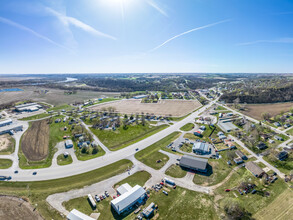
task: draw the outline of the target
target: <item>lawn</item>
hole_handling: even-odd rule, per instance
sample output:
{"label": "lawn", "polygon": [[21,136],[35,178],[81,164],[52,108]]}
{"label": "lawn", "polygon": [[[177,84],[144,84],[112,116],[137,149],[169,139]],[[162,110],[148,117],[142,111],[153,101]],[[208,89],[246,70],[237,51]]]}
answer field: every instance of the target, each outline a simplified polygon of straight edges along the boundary
{"label": "lawn", "polygon": [[220,153],[222,157],[219,159],[209,159],[208,164],[208,171],[206,174],[198,173],[195,174],[193,180],[194,183],[199,185],[208,186],[215,185],[223,181],[228,175],[232,170],[233,166],[229,166],[227,163],[228,159],[227,158],[226,152],[225,151]]}
{"label": "lawn", "polygon": [[188,123],[186,124],[180,128],[180,130],[185,131],[189,131],[193,129],[194,128],[194,124],[192,123]]}
{"label": "lawn", "polygon": [[187,171],[183,170],[179,165],[172,164],[174,165],[172,165],[166,170],[165,174],[175,178],[183,178],[185,175],[186,177]]}
{"label": "lawn", "polygon": [[[218,218],[212,202],[213,198],[211,196],[204,194],[177,187],[176,190],[169,188],[163,190],[169,191],[167,196],[160,191],[159,192],[151,191],[150,196],[146,203],[140,207],[142,211],[146,207],[153,201],[160,208],[154,212],[155,216],[157,216],[152,219],[162,220],[169,219],[195,219],[204,220],[209,219],[213,220]],[[121,219],[130,220],[134,219],[138,215],[133,213],[133,212],[126,216],[118,216],[111,209],[111,203],[110,205],[111,198],[107,198],[107,199],[97,203],[97,211],[101,213],[100,218],[109,220],[116,219]],[[75,208],[89,215],[93,212],[87,200],[87,197],[80,198],[74,199],[64,203],[66,209],[70,210]]]}
{"label": "lawn", "polygon": [[[44,160],[38,161],[28,161],[20,148],[18,153],[20,160],[19,159],[19,164],[20,168],[24,169],[28,169],[43,168],[51,166],[52,160],[54,154],[57,150],[55,147],[57,143],[63,141],[63,136],[70,136],[71,134],[71,130],[70,132],[71,125],[68,124],[68,119],[66,122],[54,123],[55,119],[59,118],[63,119],[65,117],[63,116],[56,116],[51,119],[52,123],[48,126],[50,126],[49,137],[49,150],[48,155]],[[66,126],[68,128],[65,132],[63,128]],[[20,140],[20,144],[21,142],[23,140]]]}
{"label": "lawn", "polygon": [[43,113],[39,114],[27,117],[20,119],[21,120],[27,121],[28,120],[35,120],[43,118],[50,116],[50,114],[46,113]]}
{"label": "lawn", "polygon": [[8,159],[0,159],[0,169],[6,169],[12,166],[12,162],[13,164],[12,160]]}
{"label": "lawn", "polygon": [[119,127],[116,131],[108,130],[102,130],[91,128],[90,128],[93,133],[101,140],[103,144],[113,151],[121,149],[126,147],[137,142],[146,138],[168,127],[168,125],[152,126],[147,123],[144,127],[142,124],[135,125],[131,125],[127,126],[127,129],[124,129],[123,126]]}
{"label": "lawn", "polygon": [[120,186],[125,183],[127,183],[131,186],[134,187],[135,185],[139,185],[143,187],[144,185],[151,176],[147,171],[139,171],[130,176],[115,184],[114,187],[115,188]]}
{"label": "lawn", "polygon": [[215,110],[220,110],[220,111],[224,110],[228,110],[224,107],[219,105]]}
{"label": "lawn", "polygon": [[57,160],[57,164],[63,166],[63,165],[67,165],[72,163],[72,159],[71,155],[69,155],[66,157],[65,158],[63,154],[59,154],[61,155],[58,155]]}
{"label": "lawn", "polygon": [[78,160],[84,161],[92,159],[105,155],[105,151],[99,146],[98,147],[98,153],[94,154],[92,154],[93,148],[89,146],[89,151],[86,153],[82,153],[82,149],[80,149],[77,145],[75,141],[74,143],[74,147],[76,156]]}
{"label": "lawn", "polygon": [[293,160],[292,156],[289,156],[286,160],[282,161],[276,160],[278,159],[271,160],[270,157],[266,156],[264,156],[263,159],[267,161],[269,163],[274,166],[278,169],[285,174],[290,175],[290,171],[291,173],[293,169]]}
{"label": "lawn", "polygon": [[[256,213],[260,210],[266,207],[278,197],[287,187],[284,181],[279,179],[274,183],[270,185],[265,187],[259,179],[255,177],[248,171],[243,167],[238,170],[238,171],[234,173],[228,181],[218,188],[216,189],[215,193],[218,194],[219,201],[220,207],[222,207],[222,203],[225,198],[232,198],[238,201],[246,210],[252,214]],[[240,195],[235,188],[239,186],[241,182],[248,182],[253,183],[257,185],[256,190],[259,191],[255,194]],[[264,193],[265,191],[269,193],[269,196],[265,196]],[[231,192],[225,192],[225,189],[231,189]],[[236,193],[237,197],[233,194]]]}
{"label": "lawn", "polygon": [[69,177],[58,179],[45,181],[27,182],[0,182],[0,194],[20,196],[26,198],[28,198],[31,203],[35,205],[37,209],[43,217],[45,219],[53,219],[58,220],[64,219],[56,210],[52,209],[46,201],[47,197],[52,194],[63,192],[74,189],[83,188],[84,186],[93,184],[104,180],[124,172],[133,165],[131,161],[127,160],[122,160],[98,169],[81,174]]}
{"label": "lawn", "polygon": [[182,147],[179,149],[185,152],[191,153],[192,151],[192,149],[193,145],[188,143],[183,143]]}
{"label": "lawn", "polygon": [[[167,150],[166,146],[168,145],[179,137],[181,133],[179,132],[175,132],[146,148],[140,151],[135,154],[135,158],[137,159],[148,166],[158,170],[159,169],[163,167],[169,159],[170,158],[166,155],[159,152],[160,149]],[[161,162],[157,163],[158,160],[161,160]]]}
{"label": "lawn", "polygon": [[[207,126],[209,125],[199,124],[199,126],[205,126],[206,128],[206,130],[202,133],[202,137],[195,136],[194,134],[190,133],[186,133],[184,136],[184,138],[187,138],[193,140],[200,139],[205,141],[210,142],[209,136],[211,135],[212,138],[217,138],[217,134],[220,130],[221,131],[217,126],[213,127]],[[214,130],[213,134],[212,132],[213,130]],[[212,133],[212,135],[210,134]]]}

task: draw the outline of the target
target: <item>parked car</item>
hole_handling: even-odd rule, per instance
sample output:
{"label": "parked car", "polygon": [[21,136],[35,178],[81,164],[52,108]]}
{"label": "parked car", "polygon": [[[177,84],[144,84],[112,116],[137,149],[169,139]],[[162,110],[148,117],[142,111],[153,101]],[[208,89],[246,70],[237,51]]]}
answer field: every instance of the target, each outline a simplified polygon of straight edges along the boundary
{"label": "parked car", "polygon": [[137,151],[140,149],[138,148],[134,149]]}
{"label": "parked car", "polygon": [[225,192],[230,192],[230,189],[225,189]]}
{"label": "parked car", "polygon": [[251,193],[254,194],[257,192],[256,188],[255,190],[254,188]]}
{"label": "parked car", "polygon": [[38,172],[33,172],[32,175],[36,175],[37,173]]}
{"label": "parked car", "polygon": [[15,170],[14,173],[17,174],[18,172],[18,170]]}
{"label": "parked car", "polygon": [[95,198],[97,202],[100,202],[100,197],[99,199],[98,195],[95,195]]}
{"label": "parked car", "polygon": [[109,194],[106,190],[105,193],[106,197],[109,197]]}
{"label": "parked car", "polygon": [[169,195],[167,194],[169,193],[163,190],[163,192],[165,195]]}

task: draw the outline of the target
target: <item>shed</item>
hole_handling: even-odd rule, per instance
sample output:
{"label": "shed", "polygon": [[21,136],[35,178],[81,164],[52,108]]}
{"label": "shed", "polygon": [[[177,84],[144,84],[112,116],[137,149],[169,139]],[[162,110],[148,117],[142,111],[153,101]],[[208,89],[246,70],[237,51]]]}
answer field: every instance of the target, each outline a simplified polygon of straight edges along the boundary
{"label": "shed", "polygon": [[189,169],[195,170],[201,172],[207,172],[207,168],[208,160],[206,159],[194,157],[187,155],[185,155],[181,157],[179,164],[182,167]]}
{"label": "shed", "polygon": [[260,177],[265,173],[263,169],[261,169],[258,165],[251,161],[247,162],[245,165],[246,169],[250,171],[254,176],[259,177]]}
{"label": "shed", "polygon": [[66,140],[65,143],[65,148],[72,148],[73,147],[73,143],[72,140],[68,139],[70,140]]}
{"label": "shed", "polygon": [[67,216],[67,220],[96,220],[92,218],[79,211],[75,209],[73,209]]}

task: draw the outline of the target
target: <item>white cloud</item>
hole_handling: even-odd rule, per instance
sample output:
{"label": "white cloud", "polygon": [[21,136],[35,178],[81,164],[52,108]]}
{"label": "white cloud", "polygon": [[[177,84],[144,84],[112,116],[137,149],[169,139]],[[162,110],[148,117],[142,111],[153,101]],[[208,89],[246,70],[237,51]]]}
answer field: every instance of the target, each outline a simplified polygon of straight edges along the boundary
{"label": "white cloud", "polygon": [[214,23],[203,26],[196,28],[190,30],[177,35],[167,40],[161,44],[154,48],[149,51],[150,52],[152,52],[160,48],[171,41],[176,39],[177,38],[192,32],[207,28],[223,23],[230,21],[231,20],[225,20],[221,21]]}
{"label": "white cloud", "polygon": [[94,28],[75,18],[64,15],[50,8],[46,7],[46,11],[50,13],[51,15],[55,16],[66,26],[72,25],[81,29],[96,36],[101,37],[110,38],[108,39],[116,40],[116,38],[112,36],[99,31]]}
{"label": "white cloud", "polygon": [[37,32],[25,26],[8,19],[3,17],[0,17],[0,22],[4,23],[11,26],[15,27],[19,29],[27,32],[33,35],[50,43],[54,45],[67,50],[71,52],[72,52],[71,50],[60,44]]}

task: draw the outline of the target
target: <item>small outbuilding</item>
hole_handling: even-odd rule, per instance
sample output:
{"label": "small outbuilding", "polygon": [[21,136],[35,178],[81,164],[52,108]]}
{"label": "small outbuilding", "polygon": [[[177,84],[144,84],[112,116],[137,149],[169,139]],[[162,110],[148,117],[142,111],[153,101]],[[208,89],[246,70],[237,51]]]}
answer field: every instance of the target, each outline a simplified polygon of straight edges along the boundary
{"label": "small outbuilding", "polygon": [[72,148],[73,147],[73,143],[72,140],[68,139],[70,140],[66,140],[65,143],[65,148]]}

